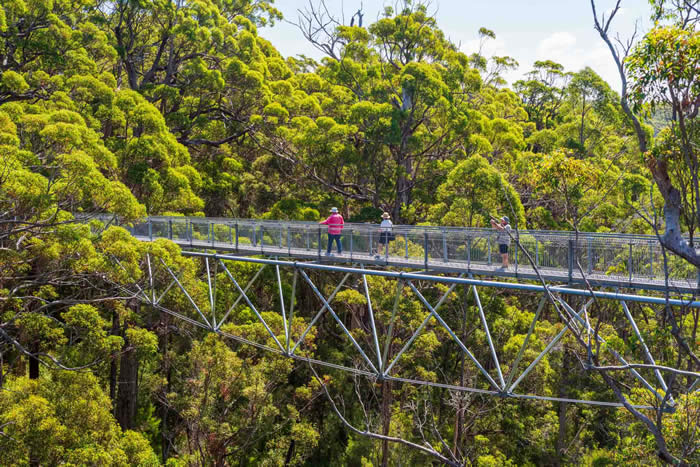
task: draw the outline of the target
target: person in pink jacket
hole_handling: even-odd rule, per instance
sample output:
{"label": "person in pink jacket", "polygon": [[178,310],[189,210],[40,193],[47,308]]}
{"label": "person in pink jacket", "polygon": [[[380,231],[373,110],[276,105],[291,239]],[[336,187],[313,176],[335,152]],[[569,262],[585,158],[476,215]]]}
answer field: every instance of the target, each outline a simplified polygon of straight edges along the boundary
{"label": "person in pink jacket", "polygon": [[331,255],[332,242],[335,241],[338,249],[338,254],[342,254],[342,247],[340,238],[344,223],[343,217],[338,212],[338,208],[334,207],[331,210],[331,215],[325,220],[320,222],[320,224],[328,225],[328,243],[326,255],[329,256]]}

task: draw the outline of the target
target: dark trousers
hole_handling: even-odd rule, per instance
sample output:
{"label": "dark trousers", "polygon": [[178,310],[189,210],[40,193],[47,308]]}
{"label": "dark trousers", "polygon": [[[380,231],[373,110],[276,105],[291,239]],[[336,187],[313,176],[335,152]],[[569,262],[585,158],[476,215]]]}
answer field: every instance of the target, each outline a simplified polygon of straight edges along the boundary
{"label": "dark trousers", "polygon": [[338,253],[342,253],[342,247],[340,237],[342,236],[339,234],[330,234],[329,232],[328,237],[328,242],[327,253],[330,253],[331,251],[333,241],[335,241],[337,246]]}

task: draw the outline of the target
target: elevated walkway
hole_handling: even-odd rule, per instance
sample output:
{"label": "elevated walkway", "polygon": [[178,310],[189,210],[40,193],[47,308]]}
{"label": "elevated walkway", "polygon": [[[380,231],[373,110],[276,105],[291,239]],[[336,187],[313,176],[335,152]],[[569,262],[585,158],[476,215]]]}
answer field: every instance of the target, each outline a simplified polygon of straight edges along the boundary
{"label": "elevated walkway", "polygon": [[[136,238],[145,241],[168,238],[185,249],[218,251],[243,255],[261,255],[281,258],[285,257],[334,264],[358,264],[375,267],[389,267],[437,272],[462,273],[466,275],[538,280],[535,265],[542,278],[554,283],[584,286],[587,280],[592,286],[663,291],[666,285],[661,247],[655,236],[612,233],[581,233],[554,231],[513,231],[509,269],[501,269],[495,232],[487,229],[395,225],[393,229],[395,239],[390,244],[388,251],[377,257],[380,235],[379,225],[373,224],[346,224],[342,236],[343,253],[326,256],[327,239],[325,226],[310,222],[207,218],[151,217],[140,223],[127,227]],[[669,269],[668,288],[675,293],[697,293],[699,289],[697,270],[683,260],[669,254]],[[516,237],[521,247],[516,249]]]}

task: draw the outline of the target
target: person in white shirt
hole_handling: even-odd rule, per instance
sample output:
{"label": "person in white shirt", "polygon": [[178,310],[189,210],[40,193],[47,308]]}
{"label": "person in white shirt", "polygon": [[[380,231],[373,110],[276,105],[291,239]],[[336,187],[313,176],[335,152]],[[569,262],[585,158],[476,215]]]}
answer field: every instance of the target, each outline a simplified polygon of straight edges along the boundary
{"label": "person in white shirt", "polygon": [[[392,227],[393,225],[388,212],[384,212],[382,215],[382,220],[380,224],[380,234],[378,250],[375,256],[376,259],[380,259],[380,257],[388,252],[388,245],[393,239]],[[383,245],[384,252],[382,252],[382,247]]]}

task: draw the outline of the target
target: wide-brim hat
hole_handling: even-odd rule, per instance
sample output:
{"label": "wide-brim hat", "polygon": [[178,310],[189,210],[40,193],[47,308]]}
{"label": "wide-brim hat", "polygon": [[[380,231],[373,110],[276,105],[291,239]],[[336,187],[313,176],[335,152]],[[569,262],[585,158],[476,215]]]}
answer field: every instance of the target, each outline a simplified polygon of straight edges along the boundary
{"label": "wide-brim hat", "polygon": [[389,213],[387,212],[385,212],[380,216],[384,219],[389,219],[391,217]]}
{"label": "wide-brim hat", "polygon": [[505,221],[507,223],[509,223],[509,218],[507,216],[503,216],[501,219]]}
{"label": "wide-brim hat", "polygon": [[338,211],[338,208],[336,207],[332,207],[330,211],[330,212],[335,213],[339,212]]}

